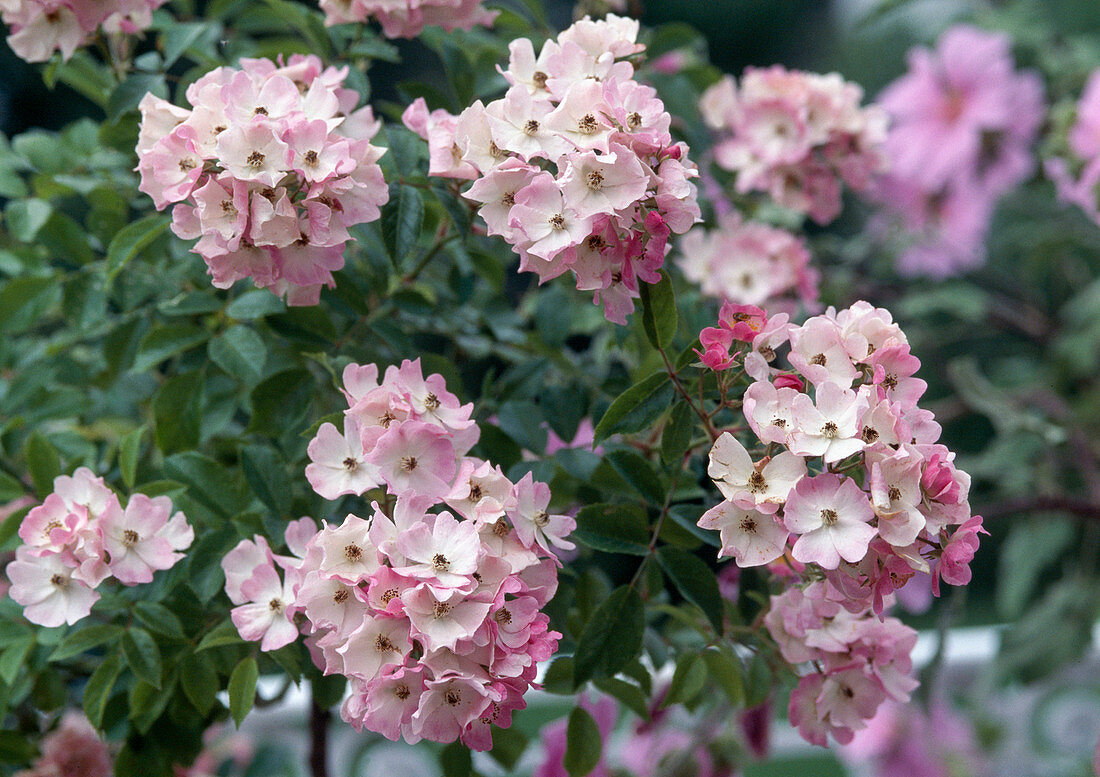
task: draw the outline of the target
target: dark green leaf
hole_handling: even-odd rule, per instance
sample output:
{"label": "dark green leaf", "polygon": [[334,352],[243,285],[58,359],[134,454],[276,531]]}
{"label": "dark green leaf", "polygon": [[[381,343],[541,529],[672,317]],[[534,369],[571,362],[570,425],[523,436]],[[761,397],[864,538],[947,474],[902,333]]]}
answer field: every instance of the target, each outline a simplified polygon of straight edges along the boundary
{"label": "dark green leaf", "polygon": [[666,499],[666,489],[657,473],[650,462],[637,453],[631,450],[616,450],[605,454],[604,458],[626,482],[630,484],[639,494],[653,505],[660,506],[664,504]]}
{"label": "dark green leaf", "polygon": [[105,659],[92,674],[84,688],[83,697],[83,708],[91,724],[98,728],[102,727],[103,716],[116,681],[122,669],[122,658],[120,653],[115,652]]}
{"label": "dark green leaf", "polygon": [[240,661],[232,672],[228,685],[229,706],[231,714],[238,728],[253,706],[258,678],[258,666],[256,660],[253,656],[248,656]]}
{"label": "dark green leaf", "polygon": [[290,510],[291,492],[287,485],[288,479],[286,467],[271,448],[257,445],[251,445],[241,449],[241,465],[251,489],[277,517],[287,516]]}
{"label": "dark green leaf", "polygon": [[689,404],[685,401],[677,404],[673,407],[662,433],[660,454],[662,463],[671,466],[679,464],[690,445],[695,426],[696,417]]}
{"label": "dark green leaf", "polygon": [[547,432],[543,425],[544,417],[540,407],[530,402],[509,401],[502,404],[498,412],[498,426],[523,448],[540,456],[546,450]]}
{"label": "dark green leaf", "polygon": [[40,310],[39,306],[50,302],[51,296],[56,299],[60,292],[60,285],[54,277],[20,277],[5,282],[0,291],[0,333],[16,333],[31,327],[35,322],[35,312]]}
{"label": "dark green leaf", "polygon": [[86,652],[101,645],[112,642],[122,634],[123,630],[120,626],[108,624],[92,624],[68,633],[61,641],[49,657],[49,661],[60,661]]}
{"label": "dark green leaf", "polygon": [[54,480],[60,473],[60,462],[59,455],[55,447],[40,432],[36,431],[28,437],[24,450],[24,457],[33,481],[36,494],[43,499],[53,491]]}
{"label": "dark green leaf", "polygon": [[628,389],[613,401],[596,427],[594,435],[596,444],[613,434],[638,432],[648,428],[667,410],[672,399],[674,389],[666,372],[660,371],[651,375]]}
{"label": "dark green leaf", "polygon": [[645,511],[638,506],[601,503],[586,506],[579,511],[576,517],[577,527],[571,537],[596,550],[613,553],[619,553],[643,556],[648,554],[649,534],[647,528]]}
{"label": "dark green leaf", "polygon": [[526,750],[530,738],[516,727],[506,728],[493,727],[492,732],[492,747],[488,754],[510,773],[514,773],[516,766]]}
{"label": "dark green leaf", "polygon": [[[423,198],[419,190],[410,186],[398,186],[395,201],[386,206],[383,215],[383,234],[392,257],[395,267],[401,268],[405,267],[416,251],[424,215],[424,207]],[[391,186],[391,198],[393,190]]]}
{"label": "dark green leaf", "polygon": [[699,506],[686,504],[672,506],[669,511],[669,517],[679,526],[703,542],[715,548],[721,548],[720,536],[715,532],[700,528],[697,524],[699,518],[702,514],[703,508]]}
{"label": "dark green leaf", "polygon": [[146,430],[144,425],[127,434],[120,440],[118,457],[120,472],[124,482],[128,488],[132,489],[135,483],[137,463],[140,452],[141,442]]}
{"label": "dark green leaf", "polygon": [[167,454],[197,447],[200,441],[202,408],[203,375],[199,370],[175,375],[165,381],[154,397],[153,408],[155,423],[155,440],[157,448]]}
{"label": "dark green leaf", "polygon": [[164,98],[168,96],[164,75],[157,74],[133,72],[113,90],[109,99],[106,112],[109,121],[115,122],[127,112],[136,110],[139,103],[147,93],[152,93],[159,97]]}
{"label": "dark green leaf", "polygon": [[165,214],[153,214],[130,224],[119,231],[111,241],[107,253],[106,273],[108,281],[112,280],[129,262],[167,230],[170,220]]}
{"label": "dark green leaf", "polygon": [[440,761],[444,777],[472,777],[472,757],[468,747],[457,741],[449,744],[440,752]]}
{"label": "dark green leaf", "polygon": [[208,351],[211,359],[228,374],[247,383],[252,383],[260,379],[263,373],[267,352],[264,342],[254,330],[247,326],[235,325],[219,336],[211,340],[208,346]]}
{"label": "dark green leaf", "polygon": [[658,548],[657,558],[666,575],[671,579],[685,599],[699,607],[704,613],[719,635],[723,630],[723,606],[715,573],[698,557],[678,547],[668,545]]}
{"label": "dark green leaf", "polygon": [[245,506],[242,502],[238,482],[226,467],[194,451],[189,451],[173,455],[166,459],[163,466],[165,474],[171,478],[187,485],[191,494],[201,502],[211,509],[226,517],[241,511]]}
{"label": "dark green leaf", "polygon": [[647,696],[637,685],[615,678],[604,678],[594,682],[595,687],[612,696],[644,720],[649,720],[650,716]]}
{"label": "dark green leaf", "polygon": [[572,695],[574,691],[573,684],[573,658],[569,656],[562,656],[553,660],[547,670],[542,682],[544,690],[552,694]]}
{"label": "dark green leaf", "polygon": [[216,627],[205,635],[196,648],[196,652],[203,651],[217,646],[243,644],[245,641],[241,638],[235,625],[231,622],[227,620]]}
{"label": "dark green leaf", "polygon": [[643,310],[643,324],[647,337],[653,346],[658,349],[667,348],[672,342],[676,334],[678,322],[675,297],[671,279],[667,273],[663,273],[660,282],[656,284],[640,283],[639,288]]}
{"label": "dark green leaf", "polygon": [[566,748],[562,763],[570,777],[586,777],[600,762],[602,751],[602,737],[596,722],[585,709],[578,707],[571,712],[568,721],[566,735]]}
{"label": "dark green leaf", "polygon": [[140,679],[159,689],[161,685],[162,665],[160,651],[154,638],[146,630],[136,627],[130,627],[122,637],[122,647],[127,663],[135,675]]}
{"label": "dark green leaf", "polygon": [[9,686],[13,684],[19,672],[26,664],[26,659],[35,645],[35,638],[33,634],[26,634],[6,646],[0,654],[0,681]]}
{"label": "dark green leaf", "polygon": [[740,659],[726,646],[721,647],[709,648],[701,654],[705,662],[710,676],[723,690],[731,703],[736,708],[744,707],[745,697],[742,676],[742,667]]}
{"label": "dark green leaf", "polygon": [[[128,717],[133,722],[136,729],[143,734],[148,732],[154,722],[160,717],[172,696],[172,688],[161,689],[143,681],[138,681],[131,686],[129,697],[129,704]],[[174,676],[170,682],[174,684]]]}
{"label": "dark green leaf", "polygon": [[703,689],[707,678],[707,666],[698,653],[685,653],[679,657],[668,691],[660,706],[667,707],[679,703],[690,704]]}
{"label": "dark green leaf", "polygon": [[574,687],[578,688],[589,679],[613,676],[640,652],[645,628],[644,605],[636,591],[628,586],[621,586],[611,593],[607,600],[593,613],[580,636],[574,657]]}
{"label": "dark green leaf", "polygon": [[205,342],[210,335],[204,330],[187,324],[178,324],[155,328],[141,339],[132,369],[137,372],[143,372],[171,357]]}
{"label": "dark green leaf", "polygon": [[20,242],[29,243],[34,241],[38,233],[48,220],[52,212],[52,206],[45,200],[34,198],[10,201],[7,206],[4,213],[7,229],[11,236]]}
{"label": "dark green leaf", "polygon": [[256,386],[251,393],[252,415],[249,430],[257,433],[277,435],[297,426],[308,410],[313,397],[314,383],[311,373],[303,368],[278,373],[268,378]]}
{"label": "dark green leaf", "polygon": [[134,614],[147,628],[156,633],[177,639],[182,639],[186,637],[181,621],[170,609],[159,603],[144,601],[136,604],[134,608]]}
{"label": "dark green leaf", "polygon": [[27,490],[19,480],[4,472],[0,472],[0,503],[7,503],[15,500],[25,494]]}
{"label": "dark green leaf", "polygon": [[205,715],[211,710],[216,702],[217,693],[220,689],[217,674],[209,658],[195,654],[188,654],[182,661],[180,667],[180,682],[183,690],[188,699],[199,712]]}

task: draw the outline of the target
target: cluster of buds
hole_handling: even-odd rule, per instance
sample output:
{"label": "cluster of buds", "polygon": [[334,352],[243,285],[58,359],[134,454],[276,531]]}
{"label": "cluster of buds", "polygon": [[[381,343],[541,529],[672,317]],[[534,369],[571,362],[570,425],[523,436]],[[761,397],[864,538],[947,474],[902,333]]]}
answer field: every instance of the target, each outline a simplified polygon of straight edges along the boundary
{"label": "cluster of buds", "polygon": [[316,664],[327,673],[347,676],[352,689],[342,708],[342,717],[358,729],[365,727],[391,739],[456,741],[482,751],[491,747],[491,725],[510,726],[512,710],[525,707],[524,694],[534,680],[538,664],[554,654],[560,634],[549,629],[549,617],[541,611],[556,590],[558,561],[549,548],[574,548],[565,537],[576,525],[571,517],[549,513],[550,489],[527,474],[515,484],[491,463],[466,455],[480,435],[469,404],[461,405],[439,374],[423,377],[419,360],[388,368],[380,384],[377,366],[348,365],[343,375],[346,409],[343,435],[333,424],[323,424],[310,444],[307,477],[316,492],[328,499],[380,489],[368,520],[350,514],[338,525],[326,524],[319,533],[308,517],[290,525],[285,538],[293,556],[274,555],[262,537],[243,541],[223,559],[234,622],[245,639],[261,641],[261,649],[270,651],[297,639],[301,622]]}
{"label": "cluster of buds", "polygon": [[79,48],[90,43],[99,30],[109,34],[135,34],[148,28],[152,21],[152,12],[163,4],[166,0],[107,0],[103,2],[89,2],[85,0],[0,0],[0,18],[11,30],[6,42],[16,55],[28,62],[43,62],[49,60],[55,51],[60,51],[66,61]]}
{"label": "cluster of buds", "polygon": [[223,67],[212,70],[187,88],[188,110],[148,94],[140,105],[142,120],[138,146],[140,189],[151,197],[159,211],[174,203],[172,229],[181,239],[199,239],[193,250],[203,257],[216,287],[227,288],[244,277],[283,296],[293,305],[317,304],[322,285],[333,286],[332,271],[342,268],[349,227],[377,219],[389,193],[377,161],[385,151],[369,143],[380,127],[368,105],[357,110],[359,93],[341,86],[348,68],[324,68],[318,56],[293,55],[285,66],[266,59],[241,59],[241,69]]}
{"label": "cluster of buds", "polygon": [[623,325],[639,294],[638,284],[658,282],[671,233],[684,234],[700,217],[693,178],[698,175],[683,143],[673,143],[669,130],[671,118],[655,90],[634,80],[634,67],[625,59],[645,50],[637,41],[638,22],[610,14],[605,20],[582,19],[545,44],[536,58],[530,39],[513,40],[508,69],[501,71],[511,86],[504,97],[484,106],[479,100],[456,117],[440,109],[429,113],[422,99],[410,106],[403,118],[406,124],[429,142],[431,175],[475,180],[464,196],[478,203],[490,234],[503,236],[521,258],[520,269],[537,273],[541,283],[571,270],[579,290],[593,292],[609,320]]}
{"label": "cluster of buds", "polygon": [[687,279],[699,285],[704,294],[738,304],[760,306],[772,309],[812,304],[818,297],[819,272],[810,266],[810,255],[804,240],[785,230],[755,221],[745,221],[735,210],[720,216],[716,229],[710,230],[693,229],[680,240],[677,263]]}
{"label": "cluster of buds", "polygon": [[1035,163],[1031,147],[1045,116],[1043,83],[1035,72],[1016,72],[1009,36],[958,25],[942,35],[935,51],[918,48],[909,53],[909,71],[883,90],[878,103],[890,114],[891,126],[884,146],[890,170],[872,190],[873,199],[898,216],[912,243],[898,257],[898,267],[903,273],[943,277],[971,269],[985,261],[984,246],[996,201],[1030,175]]}
{"label": "cluster of buds", "polygon": [[320,0],[320,8],[325,14],[325,24],[330,26],[345,23],[362,23],[372,18],[378,21],[385,36],[391,38],[414,38],[428,25],[438,25],[448,31],[459,29],[469,30],[476,25],[490,26],[498,13],[484,8],[479,0]]}
{"label": "cluster of buds", "polygon": [[[881,615],[895,592],[920,572],[930,573],[935,594],[941,583],[967,584],[982,519],[971,514],[968,498],[970,477],[954,466],[954,453],[938,442],[941,431],[931,412],[917,406],[927,384],[915,376],[920,364],[889,312],[860,301],[844,311],[829,310],[795,327],[783,313],[769,319],[759,307],[726,305],[720,327],[703,330],[704,364],[723,372],[739,364],[753,381],[743,394],[742,412],[755,437],[748,448],[730,432],[721,433],[710,452],[708,472],[725,499],[702,516],[698,525],[721,532],[721,553],[745,568],[779,562],[790,590],[775,599],[767,624],[790,663],[816,662],[817,678],[804,680],[792,705],[792,718],[810,741],[823,743],[826,729],[844,741],[888,697],[899,701],[908,694],[910,631]],[[789,370],[776,369],[777,350],[789,344]]]}
{"label": "cluster of buds", "polygon": [[1074,118],[1066,137],[1066,155],[1046,159],[1044,172],[1055,183],[1059,199],[1080,208],[1095,222],[1100,223],[1100,122],[1100,69],[1091,74],[1074,111]]}
{"label": "cluster of buds", "polygon": [[24,607],[24,616],[33,623],[49,627],[74,623],[87,616],[100,595],[94,590],[111,576],[126,586],[152,582],[154,571],[172,568],[192,542],[195,534],[181,511],[174,514],[172,502],[167,496],[150,497],[139,493],[132,495],[124,509],[117,495],[90,470],[81,466],[72,476],[58,476],[54,482],[54,491],[24,517],[18,532],[23,544],[16,549],[16,560],[7,566],[6,575],[11,582],[10,597]]}
{"label": "cluster of buds", "polygon": [[876,106],[861,107],[862,89],[835,73],[825,75],[788,70],[778,65],[766,69],[746,68],[739,87],[731,76],[725,76],[704,93],[699,104],[705,122],[720,135],[714,150],[715,162],[723,169],[736,173],[736,188],[741,194],[760,190],[785,207],[806,214],[821,225],[830,222],[840,213],[842,182],[857,192],[866,189],[884,166],[882,146],[886,136],[886,114]]}

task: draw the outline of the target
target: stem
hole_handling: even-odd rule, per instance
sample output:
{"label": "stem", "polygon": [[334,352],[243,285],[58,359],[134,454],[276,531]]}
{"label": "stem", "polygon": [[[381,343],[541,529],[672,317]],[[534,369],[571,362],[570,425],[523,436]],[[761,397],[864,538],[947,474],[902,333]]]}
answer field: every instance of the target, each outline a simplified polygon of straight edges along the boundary
{"label": "stem", "polygon": [[665,365],[667,371],[677,391],[685,400],[700,419],[712,440],[716,440],[719,436],[706,412],[695,404],[691,396],[685,389],[679,380],[676,372],[663,348],[657,348]]}
{"label": "stem", "polygon": [[311,697],[310,708],[310,740],[309,767],[311,777],[328,777],[327,762],[328,726],[331,716],[330,711],[320,707],[315,700]]}

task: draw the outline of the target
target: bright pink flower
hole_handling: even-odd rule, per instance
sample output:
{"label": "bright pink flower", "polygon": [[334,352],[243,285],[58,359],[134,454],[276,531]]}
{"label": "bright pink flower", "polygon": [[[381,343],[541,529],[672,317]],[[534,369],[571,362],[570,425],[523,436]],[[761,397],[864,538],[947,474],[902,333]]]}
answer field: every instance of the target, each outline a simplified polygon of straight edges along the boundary
{"label": "bright pink flower", "polygon": [[154,570],[168,570],[184,557],[183,551],[190,547],[194,539],[194,531],[181,511],[172,515],[172,501],[164,496],[151,498],[138,492],[131,497],[123,514],[108,514],[100,523],[104,549],[110,556],[109,567],[112,575],[125,585],[152,582]]}
{"label": "bright pink flower", "polygon": [[54,627],[66,623],[72,625],[89,614],[92,606],[101,597],[93,589],[72,576],[76,568],[65,563],[60,555],[35,556],[25,545],[16,549],[16,560],[7,565],[5,573],[12,585],[8,592],[12,599],[24,607],[24,616],[33,623],[48,627]]}
{"label": "bright pink flower", "polygon": [[746,510],[729,501],[723,501],[703,514],[697,524],[702,528],[719,530],[722,545],[720,555],[733,557],[739,567],[761,566],[775,560],[785,553],[789,531],[778,522],[774,516],[753,510]]}
{"label": "bright pink flower", "polygon": [[802,478],[789,495],[784,508],[784,521],[786,528],[799,535],[791,554],[796,560],[806,563],[815,563],[826,569],[835,569],[842,558],[851,563],[858,562],[865,555],[869,543],[876,533],[869,523],[874,517],[869,501],[853,480],[832,474]]}
{"label": "bright pink flower", "polygon": [[353,494],[360,495],[381,484],[381,478],[377,467],[367,462],[361,444],[358,425],[352,416],[345,416],[343,436],[332,423],[322,424],[306,450],[312,463],[306,467],[305,474],[315,492],[327,499],[334,499],[343,494]]}
{"label": "bright pink flower", "polygon": [[989,534],[983,529],[981,516],[974,516],[960,526],[951,536],[948,542],[944,547],[940,562],[935,568],[932,580],[933,593],[939,597],[939,579],[952,585],[965,585],[970,582],[972,574],[969,565],[976,553],[979,543],[978,534]]}
{"label": "bright pink flower", "polygon": [[742,444],[732,435],[726,431],[716,441],[709,454],[708,474],[726,498],[742,509],[755,509],[767,514],[774,514],[784,502],[791,490],[807,474],[806,465],[802,458],[790,452],[784,452],[755,464]]}

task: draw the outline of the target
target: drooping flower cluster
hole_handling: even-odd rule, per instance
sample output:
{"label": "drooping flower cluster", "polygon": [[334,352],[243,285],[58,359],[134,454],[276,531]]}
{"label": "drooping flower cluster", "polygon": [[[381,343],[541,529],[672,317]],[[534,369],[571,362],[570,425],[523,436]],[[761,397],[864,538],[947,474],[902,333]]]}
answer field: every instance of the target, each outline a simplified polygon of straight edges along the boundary
{"label": "drooping flower cluster", "polygon": [[766,69],[746,68],[739,87],[731,76],[725,76],[704,93],[699,104],[705,122],[721,136],[713,151],[717,165],[736,174],[737,192],[763,191],[784,207],[807,214],[820,225],[830,222],[840,213],[842,183],[859,192],[867,188],[873,176],[884,169],[882,146],[886,136],[886,115],[876,106],[861,107],[862,89],[835,73],[825,75],[792,70],[776,65]]}
{"label": "drooping flower cluster", "polygon": [[[908,692],[908,630],[880,617],[893,594],[919,572],[932,572],[932,589],[938,594],[941,580],[953,585],[967,584],[982,525],[968,505],[969,476],[954,466],[954,453],[938,442],[940,428],[932,413],[917,406],[927,384],[915,376],[920,364],[889,312],[860,301],[844,311],[830,310],[793,327],[784,313],[770,319],[757,307],[726,305],[720,326],[702,332],[703,363],[721,372],[739,363],[754,382],[744,391],[742,413],[755,438],[749,449],[729,431],[721,434],[711,450],[708,471],[725,500],[702,516],[698,525],[721,532],[722,553],[742,567],[764,565],[781,559],[815,583],[775,596],[768,626],[791,664],[816,660],[825,673],[804,679],[790,714],[808,739],[822,744],[825,730],[844,740],[887,698],[902,699]],[[788,344],[790,371],[775,368],[776,351]]]}
{"label": "drooping flower cluster", "polygon": [[371,19],[378,21],[385,36],[391,38],[414,38],[428,25],[438,25],[449,31],[460,29],[468,30],[477,25],[490,26],[499,12],[486,9],[481,4],[481,0],[320,0],[320,8],[325,14],[325,24],[329,26],[345,23],[365,22]]}
{"label": "drooping flower cluster", "polygon": [[735,210],[720,216],[716,230],[693,229],[681,239],[677,263],[689,280],[700,285],[704,294],[738,304],[764,306],[774,309],[784,306],[794,307],[795,301],[807,304],[817,300],[819,273],[810,266],[810,255],[804,241],[787,231],[760,222],[744,221]]}
{"label": "drooping flower cluster", "polygon": [[1095,222],[1100,224],[1100,197],[1097,192],[1100,185],[1100,69],[1092,73],[1075,108],[1074,119],[1066,137],[1068,157],[1054,157],[1046,160],[1044,167],[1047,176],[1055,183],[1059,199],[1064,202],[1079,207]]}
{"label": "drooping flower cluster", "polygon": [[142,123],[137,149],[142,191],[150,195],[159,211],[174,203],[172,229],[181,239],[199,239],[193,250],[204,258],[216,287],[225,289],[244,277],[285,297],[290,305],[316,305],[322,285],[334,286],[332,271],[342,268],[349,227],[379,218],[379,207],[388,200],[388,189],[377,161],[385,150],[369,143],[380,127],[368,105],[356,110],[359,94],[342,86],[348,68],[324,68],[318,56],[293,55],[285,66],[266,59],[241,59],[241,69],[222,67],[208,73],[187,88],[188,110],[149,94],[141,102]]}
{"label": "drooping flower cluster", "polygon": [[921,48],[909,52],[909,71],[886,88],[878,100],[893,120],[885,145],[890,171],[875,187],[873,198],[900,217],[903,227],[912,234],[913,244],[898,257],[898,268],[904,273],[943,277],[965,271],[984,263],[984,243],[997,200],[1026,178],[1034,167],[1033,143],[1044,117],[1044,86],[1036,73],[1015,71],[1009,36],[963,25],[951,28],[941,36],[935,51]]}
{"label": "drooping flower cluster", "polygon": [[339,525],[327,524],[318,533],[309,518],[291,524],[286,539],[293,556],[275,556],[262,537],[240,543],[223,561],[234,622],[244,639],[261,640],[261,650],[273,650],[297,638],[296,613],[303,617],[314,659],[325,672],[348,676],[352,691],[342,708],[342,717],[357,728],[366,727],[391,739],[456,741],[481,750],[491,747],[490,723],[506,728],[535,676],[537,664],[554,654],[560,634],[548,629],[549,617],[540,611],[556,591],[558,562],[549,548],[573,548],[566,537],[576,525],[571,517],[549,513],[550,489],[527,474],[515,484],[488,462],[466,455],[481,433],[471,417],[472,405],[461,405],[439,374],[423,377],[419,360],[388,368],[380,384],[377,366],[348,365],[343,375],[347,408],[343,431],[324,423],[307,448],[311,462],[305,473],[315,491],[327,499],[385,488],[368,520],[349,514]]}
{"label": "drooping flower cluster", "polygon": [[99,31],[110,34],[136,34],[146,29],[152,24],[152,11],[164,4],[165,0],[111,0],[92,2],[85,0],[4,0],[0,5],[0,20],[11,29],[6,42],[16,55],[28,62],[45,62],[58,50],[66,61],[79,48],[90,43]]}
{"label": "drooping flower cluster", "polygon": [[657,283],[671,233],[683,234],[700,218],[693,179],[698,174],[683,143],[673,144],[669,129],[671,118],[655,90],[634,80],[634,68],[625,58],[645,50],[637,41],[638,21],[610,15],[603,21],[581,20],[545,44],[536,58],[530,39],[513,40],[508,69],[501,71],[511,86],[504,97],[484,106],[479,100],[456,117],[440,109],[429,113],[423,100],[417,100],[404,113],[405,124],[429,142],[431,175],[475,180],[464,196],[478,203],[489,234],[503,236],[521,258],[520,269],[537,273],[541,283],[571,270],[579,290],[593,292],[609,320],[622,324],[633,309],[640,283]]}
{"label": "drooping flower cluster", "polygon": [[107,746],[83,713],[71,710],[64,713],[57,728],[43,738],[40,755],[30,769],[17,772],[15,777],[112,777],[113,767],[111,756]]}
{"label": "drooping flower cluster", "polygon": [[74,623],[87,616],[100,595],[94,589],[111,577],[128,586],[151,582],[155,571],[172,568],[194,540],[194,533],[182,512],[174,512],[171,500],[165,496],[151,497],[138,493],[132,495],[124,509],[117,495],[90,470],[81,466],[70,476],[56,477],[53,492],[23,518],[18,533],[23,542],[16,550],[16,560],[8,565],[5,572],[12,584],[8,594],[24,608],[24,616],[33,623],[49,627]]}

